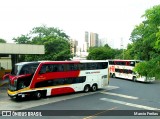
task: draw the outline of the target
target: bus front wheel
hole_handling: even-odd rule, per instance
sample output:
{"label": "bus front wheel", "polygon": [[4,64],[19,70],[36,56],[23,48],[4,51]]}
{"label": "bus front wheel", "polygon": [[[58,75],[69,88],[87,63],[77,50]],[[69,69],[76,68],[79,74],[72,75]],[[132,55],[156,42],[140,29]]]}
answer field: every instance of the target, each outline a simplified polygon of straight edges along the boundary
{"label": "bus front wheel", "polygon": [[42,95],[40,92],[35,92],[35,94],[34,95],[36,99],[41,99]]}

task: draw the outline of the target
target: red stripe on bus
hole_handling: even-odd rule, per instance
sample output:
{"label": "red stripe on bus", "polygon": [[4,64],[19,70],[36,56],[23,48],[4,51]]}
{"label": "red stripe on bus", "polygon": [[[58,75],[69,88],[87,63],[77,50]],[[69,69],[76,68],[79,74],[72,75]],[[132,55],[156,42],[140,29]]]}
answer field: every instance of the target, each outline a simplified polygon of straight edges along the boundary
{"label": "red stripe on bus", "polygon": [[62,88],[56,88],[51,90],[51,95],[55,95],[62,94],[72,93],[76,91],[72,88],[70,87],[62,87],[64,88],[60,87]]}

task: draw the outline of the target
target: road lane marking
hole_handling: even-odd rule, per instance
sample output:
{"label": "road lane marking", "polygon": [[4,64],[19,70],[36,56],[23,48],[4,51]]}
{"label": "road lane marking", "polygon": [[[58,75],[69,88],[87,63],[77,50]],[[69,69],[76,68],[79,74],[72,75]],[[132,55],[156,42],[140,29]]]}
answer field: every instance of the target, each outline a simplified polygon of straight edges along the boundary
{"label": "road lane marking", "polygon": [[107,86],[107,89],[105,90],[111,90],[119,88],[118,86],[109,86],[111,85]]}
{"label": "road lane marking", "polygon": [[112,99],[106,98],[100,98],[100,100],[105,101],[111,102],[124,105],[138,108],[148,110],[160,110],[159,108],[156,108],[142,105],[131,103],[126,102]]}
{"label": "road lane marking", "polygon": [[118,107],[113,107],[113,108],[106,110],[100,112],[90,116],[83,118],[84,119],[91,119],[96,117],[99,116],[99,115],[109,111],[112,110],[116,109]]}
{"label": "road lane marking", "polygon": [[116,93],[106,92],[103,91],[99,93],[106,94],[116,96],[130,99],[140,99],[137,97],[132,96],[121,94]]}

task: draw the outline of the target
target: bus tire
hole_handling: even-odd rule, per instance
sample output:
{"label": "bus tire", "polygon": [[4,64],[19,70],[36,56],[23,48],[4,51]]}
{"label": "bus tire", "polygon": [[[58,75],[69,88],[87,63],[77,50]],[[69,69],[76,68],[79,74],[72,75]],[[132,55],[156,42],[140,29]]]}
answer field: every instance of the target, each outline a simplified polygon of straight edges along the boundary
{"label": "bus tire", "polygon": [[97,91],[97,85],[95,84],[92,85],[92,90],[93,92]]}
{"label": "bus tire", "polygon": [[110,74],[110,78],[112,78],[113,77],[111,72]]}
{"label": "bus tire", "polygon": [[85,85],[84,90],[85,93],[89,92],[90,88],[90,86],[89,85]]}
{"label": "bus tire", "polygon": [[112,78],[116,78],[115,73],[113,73],[112,76]]}
{"label": "bus tire", "polygon": [[135,83],[136,81],[136,77],[134,75],[132,79]]}
{"label": "bus tire", "polygon": [[34,93],[35,98],[37,99],[41,99],[42,95],[41,92],[38,91]]}

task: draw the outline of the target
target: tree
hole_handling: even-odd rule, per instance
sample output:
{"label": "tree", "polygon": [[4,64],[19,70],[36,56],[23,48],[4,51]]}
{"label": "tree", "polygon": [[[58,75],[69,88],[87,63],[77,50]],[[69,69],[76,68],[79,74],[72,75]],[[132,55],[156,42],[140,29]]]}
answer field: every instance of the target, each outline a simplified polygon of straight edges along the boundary
{"label": "tree", "polygon": [[136,57],[137,55],[140,59],[144,60],[148,60],[145,62],[139,63],[136,67],[135,69],[139,74],[144,75],[148,77],[152,77],[153,76],[159,79],[160,79],[159,73],[160,69],[160,63],[159,65],[160,59],[160,55],[159,57],[160,51],[160,13],[160,5],[157,5],[150,9],[146,10],[145,14],[143,16],[145,19],[142,23],[135,27],[136,28],[132,31],[131,38],[132,42],[133,40],[133,50],[136,51],[135,54]]}
{"label": "tree", "polygon": [[29,55],[21,56],[21,61],[29,61],[46,60],[69,60],[72,56],[70,52],[70,45],[69,36],[65,34],[62,30],[60,30],[57,28],[51,27],[47,27],[43,25],[43,26],[33,28],[30,32],[29,34],[25,35],[21,35],[20,37],[14,38],[13,39],[16,43],[23,44],[31,44],[44,45],[45,47],[45,54],[43,55]]}
{"label": "tree", "polygon": [[157,59],[153,59],[149,61],[144,61],[138,64],[137,65],[134,69],[135,72],[139,72],[137,73],[142,76],[146,76],[147,78],[150,77],[155,77],[156,79],[160,79],[160,72],[159,74],[160,68],[160,57],[155,58]]}
{"label": "tree", "polygon": [[16,38],[11,39],[14,40],[15,43],[20,44],[30,44],[31,43],[30,38],[32,38],[28,36],[30,35],[22,35]]}
{"label": "tree", "polygon": [[6,41],[4,39],[0,38],[0,43],[6,43]]}
{"label": "tree", "polygon": [[159,53],[160,51],[160,25],[158,28],[159,30],[156,34],[157,39],[156,42],[154,49],[155,48]]}
{"label": "tree", "polygon": [[55,39],[58,38],[66,40],[69,40],[69,36],[61,30],[57,28],[51,27],[47,27],[44,25],[43,25],[39,27],[34,27],[30,32],[30,34],[33,36],[32,43],[40,44],[39,43],[41,44],[43,42],[41,40],[46,37],[49,37],[47,38],[51,37]]}
{"label": "tree", "polygon": [[115,57],[114,50],[110,48],[108,44],[107,44],[103,47],[93,47],[89,49],[89,54],[87,58],[88,59],[96,60],[100,60],[113,59]]}
{"label": "tree", "polygon": [[134,49],[137,53],[134,55],[139,55],[140,59],[145,60],[149,60],[156,57],[159,53],[160,53],[158,49],[159,44],[159,40],[160,32],[159,34],[160,19],[159,14],[160,16],[160,5],[157,5],[150,9],[146,10],[145,14],[142,16],[146,19],[144,21],[137,26],[135,28],[132,32],[131,34],[131,38],[130,38],[133,42],[135,44],[135,48]]}

